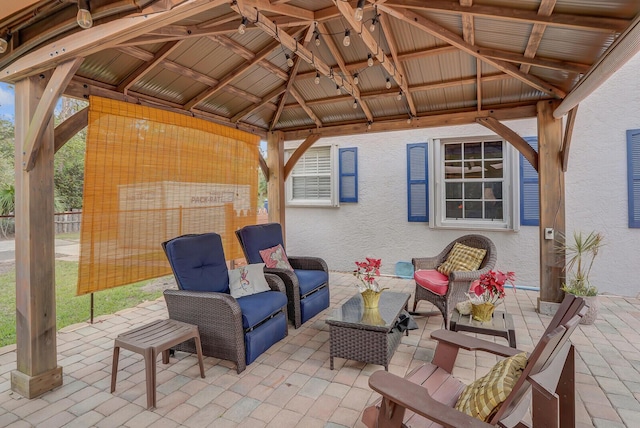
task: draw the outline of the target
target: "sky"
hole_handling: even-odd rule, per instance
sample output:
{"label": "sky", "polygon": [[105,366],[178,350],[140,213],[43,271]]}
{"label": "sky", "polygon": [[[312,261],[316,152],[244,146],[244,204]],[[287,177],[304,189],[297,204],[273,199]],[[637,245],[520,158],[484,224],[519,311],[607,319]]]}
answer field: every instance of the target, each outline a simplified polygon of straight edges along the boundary
{"label": "sky", "polygon": [[15,100],[13,88],[10,87],[5,83],[0,82],[0,118],[9,120],[13,121],[14,116],[15,112]]}

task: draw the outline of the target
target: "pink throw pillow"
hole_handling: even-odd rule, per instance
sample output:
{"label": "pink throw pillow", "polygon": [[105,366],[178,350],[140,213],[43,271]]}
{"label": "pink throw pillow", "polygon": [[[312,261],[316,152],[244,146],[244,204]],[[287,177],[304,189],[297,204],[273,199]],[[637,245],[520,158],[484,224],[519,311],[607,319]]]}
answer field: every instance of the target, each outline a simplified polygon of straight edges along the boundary
{"label": "pink throw pillow", "polygon": [[259,251],[262,259],[264,261],[267,268],[279,268],[294,271],[288,260],[285,252],[282,246],[279,244],[274,247]]}

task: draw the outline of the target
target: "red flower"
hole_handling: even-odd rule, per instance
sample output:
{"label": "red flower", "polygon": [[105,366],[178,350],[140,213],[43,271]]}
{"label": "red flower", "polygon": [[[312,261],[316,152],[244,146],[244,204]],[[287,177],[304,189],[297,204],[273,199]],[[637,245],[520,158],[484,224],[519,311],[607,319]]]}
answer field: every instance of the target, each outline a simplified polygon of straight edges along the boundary
{"label": "red flower", "polygon": [[358,261],[355,262],[357,269],[353,271],[353,275],[357,277],[361,281],[362,285],[360,288],[368,289],[372,289],[375,291],[380,291],[379,287],[375,281],[376,277],[380,275],[381,259],[375,259],[366,257],[366,261],[362,262]]}
{"label": "red flower", "polygon": [[513,286],[513,282],[515,279],[515,273],[510,271],[505,273],[500,271],[489,270],[491,271],[481,275],[479,280],[474,281],[470,286],[470,290],[480,301],[494,303],[494,304],[505,297],[505,283],[508,282]]}

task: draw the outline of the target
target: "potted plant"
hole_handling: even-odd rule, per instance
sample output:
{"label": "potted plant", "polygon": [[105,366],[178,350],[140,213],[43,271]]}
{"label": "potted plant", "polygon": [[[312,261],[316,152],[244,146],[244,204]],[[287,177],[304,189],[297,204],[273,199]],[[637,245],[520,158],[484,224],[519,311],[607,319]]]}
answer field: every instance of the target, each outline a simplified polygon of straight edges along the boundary
{"label": "potted plant", "polygon": [[515,273],[510,271],[505,273],[500,271],[495,271],[492,270],[480,276],[479,280],[474,281],[471,285],[470,291],[467,295],[471,302],[471,313],[474,320],[483,322],[487,322],[491,320],[495,307],[502,303],[506,295],[505,290],[505,283],[509,282],[512,286],[515,279]]}
{"label": "potted plant", "polygon": [[376,279],[380,275],[381,259],[375,259],[367,257],[365,262],[356,261],[355,263],[358,268],[352,272],[354,276],[359,279],[358,289],[363,298],[365,309],[377,308],[381,292],[387,288],[381,288]]}
{"label": "potted plant", "polygon": [[585,316],[581,320],[580,324],[593,324],[597,318],[598,310],[597,287],[590,283],[589,276],[595,259],[599,251],[603,244],[604,236],[599,232],[592,231],[588,234],[578,231],[574,231],[571,243],[566,241],[558,246],[559,251],[565,254],[566,258],[566,264],[567,282],[563,283],[562,290],[568,293],[584,298],[588,306],[588,310]]}

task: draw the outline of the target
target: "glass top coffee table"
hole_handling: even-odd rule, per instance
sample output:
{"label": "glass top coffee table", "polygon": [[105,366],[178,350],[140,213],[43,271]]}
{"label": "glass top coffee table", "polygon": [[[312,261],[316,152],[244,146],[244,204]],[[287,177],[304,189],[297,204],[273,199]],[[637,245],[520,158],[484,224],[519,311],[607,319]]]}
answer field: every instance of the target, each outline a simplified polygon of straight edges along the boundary
{"label": "glass top coffee table", "polygon": [[334,310],[325,322],[330,326],[330,369],[333,369],[334,357],[349,359],[368,363],[382,365],[388,371],[388,364],[399,344],[402,334],[398,329],[393,329],[401,312],[407,309],[407,304],[410,294],[385,291],[381,294],[378,309],[365,309],[360,293],[352,297],[340,307]]}

